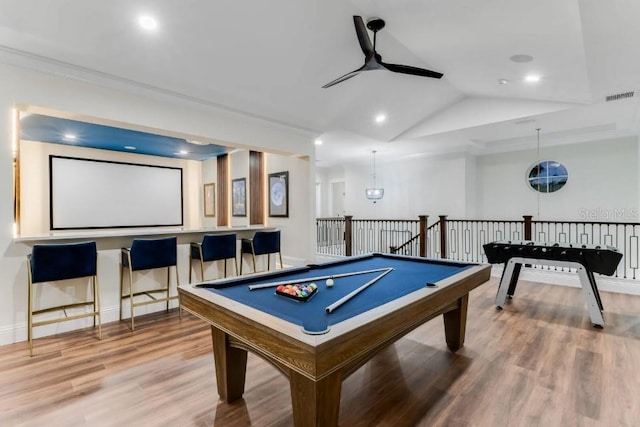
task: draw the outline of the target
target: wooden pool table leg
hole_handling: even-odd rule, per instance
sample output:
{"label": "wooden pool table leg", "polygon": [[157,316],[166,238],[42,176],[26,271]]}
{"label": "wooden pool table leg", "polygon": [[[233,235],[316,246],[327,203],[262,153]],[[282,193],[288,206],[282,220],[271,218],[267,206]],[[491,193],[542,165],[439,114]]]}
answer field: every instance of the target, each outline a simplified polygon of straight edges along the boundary
{"label": "wooden pool table leg", "polygon": [[215,367],[218,392],[221,399],[227,402],[232,402],[241,398],[244,392],[246,372],[247,356],[247,351],[242,349],[231,347],[229,344],[229,336],[224,332],[212,326],[211,328],[212,334]]}
{"label": "wooden pool table leg", "polygon": [[337,372],[317,382],[310,379],[292,370],[289,375],[291,392],[294,426],[297,427],[319,427],[317,426],[329,427],[338,426],[341,388],[341,377]]}
{"label": "wooden pool table leg", "polygon": [[469,295],[466,294],[458,300],[458,308],[443,314],[446,342],[451,351],[455,351],[461,348],[464,343],[466,327],[468,301]]}

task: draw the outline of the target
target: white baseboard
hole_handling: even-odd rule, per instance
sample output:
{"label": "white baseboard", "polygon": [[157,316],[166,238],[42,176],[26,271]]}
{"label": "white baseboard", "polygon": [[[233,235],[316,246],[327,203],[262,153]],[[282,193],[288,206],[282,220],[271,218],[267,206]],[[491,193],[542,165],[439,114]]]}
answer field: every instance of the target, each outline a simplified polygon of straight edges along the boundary
{"label": "white baseboard", "polygon": [[[581,286],[577,273],[542,269],[536,268],[523,268],[520,275],[520,279],[535,282],[565,286],[577,287]],[[640,295],[640,282],[634,280],[617,278],[606,276],[596,275],[596,282],[600,291],[614,292],[635,295]],[[503,265],[493,265],[492,270],[492,276],[500,278],[503,270]]]}
{"label": "white baseboard", "polygon": [[[38,338],[81,329],[93,327],[93,317],[73,320],[47,325],[39,326],[34,329],[34,338]],[[0,345],[6,345],[27,340],[27,322],[11,325],[0,328]],[[119,320],[119,312],[120,308],[117,304],[116,306],[102,307],[100,311],[101,315],[101,323],[103,324]],[[143,315],[165,310],[164,304],[153,304],[136,307],[135,312],[136,316]],[[129,319],[129,307],[126,302],[123,308],[125,319]],[[170,308],[176,308],[178,305],[177,301],[170,301]]]}

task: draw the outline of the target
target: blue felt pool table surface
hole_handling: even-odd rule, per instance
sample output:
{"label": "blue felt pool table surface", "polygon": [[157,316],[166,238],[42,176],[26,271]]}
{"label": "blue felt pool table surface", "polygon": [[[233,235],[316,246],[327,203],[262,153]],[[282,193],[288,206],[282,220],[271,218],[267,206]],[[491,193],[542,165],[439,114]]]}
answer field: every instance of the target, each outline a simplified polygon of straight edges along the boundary
{"label": "blue felt pool table surface", "polygon": [[[275,271],[269,273],[203,283],[197,286],[298,325],[311,332],[319,332],[333,325],[426,287],[428,283],[432,285],[475,265],[417,258],[401,257],[382,254],[372,254],[328,263]],[[275,293],[275,287],[249,290],[249,285],[253,285],[299,279],[300,283],[308,283],[307,278],[376,269],[393,268],[393,270],[331,313],[327,313],[325,308],[382,273],[374,272],[358,275],[335,278],[333,287],[327,287],[325,279],[315,281],[319,291],[306,302],[297,301]]]}

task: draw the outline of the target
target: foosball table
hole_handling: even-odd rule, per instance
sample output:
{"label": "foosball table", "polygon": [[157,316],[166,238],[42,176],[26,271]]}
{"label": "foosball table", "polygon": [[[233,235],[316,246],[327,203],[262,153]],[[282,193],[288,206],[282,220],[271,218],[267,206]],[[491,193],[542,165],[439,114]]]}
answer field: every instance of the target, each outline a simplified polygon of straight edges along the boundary
{"label": "foosball table", "polygon": [[573,269],[577,271],[592,324],[596,327],[602,328],[605,324],[602,314],[603,308],[594,273],[610,276],[614,274],[623,256],[615,247],[595,245],[539,242],[531,241],[505,241],[490,242],[483,246],[488,262],[493,264],[504,263],[504,268],[495,302],[498,309],[502,309],[507,298],[512,298],[515,292],[522,265],[542,265]]}

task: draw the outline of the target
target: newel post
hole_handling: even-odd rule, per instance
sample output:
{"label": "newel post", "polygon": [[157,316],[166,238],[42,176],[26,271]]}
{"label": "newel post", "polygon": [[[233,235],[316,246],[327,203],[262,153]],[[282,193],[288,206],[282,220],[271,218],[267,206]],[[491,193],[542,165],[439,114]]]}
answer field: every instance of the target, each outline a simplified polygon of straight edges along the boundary
{"label": "newel post", "polygon": [[532,215],[523,215],[524,225],[524,240],[532,240]]}
{"label": "newel post", "polygon": [[447,215],[440,215],[439,218],[440,236],[440,240],[441,258],[447,259],[447,226],[446,221]]}
{"label": "newel post", "polygon": [[344,233],[345,247],[345,256],[352,256],[352,221],[353,215],[345,215],[345,229]]}
{"label": "newel post", "polygon": [[428,215],[419,215],[419,256],[422,257],[426,257],[427,247],[427,225]]}

